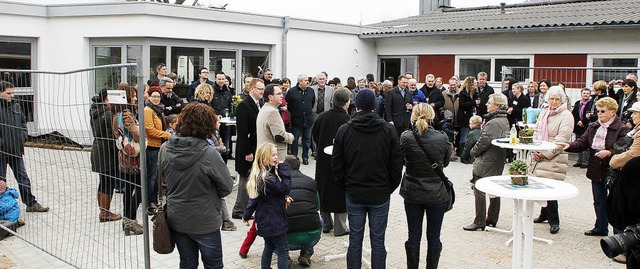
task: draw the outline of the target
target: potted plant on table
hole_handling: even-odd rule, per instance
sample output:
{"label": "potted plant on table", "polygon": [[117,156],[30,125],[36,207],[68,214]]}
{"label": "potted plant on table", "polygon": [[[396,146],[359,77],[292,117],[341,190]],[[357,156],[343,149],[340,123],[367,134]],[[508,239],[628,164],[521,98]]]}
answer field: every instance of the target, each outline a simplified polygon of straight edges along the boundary
{"label": "potted plant on table", "polygon": [[510,165],[508,170],[513,185],[519,185],[521,186],[528,185],[528,176],[527,171],[528,167],[527,163],[523,160],[514,160]]}
{"label": "potted plant on table", "polygon": [[532,144],[533,142],[533,137],[535,129],[531,128],[528,128],[525,124],[525,127],[520,130],[519,133],[519,142],[523,144]]}

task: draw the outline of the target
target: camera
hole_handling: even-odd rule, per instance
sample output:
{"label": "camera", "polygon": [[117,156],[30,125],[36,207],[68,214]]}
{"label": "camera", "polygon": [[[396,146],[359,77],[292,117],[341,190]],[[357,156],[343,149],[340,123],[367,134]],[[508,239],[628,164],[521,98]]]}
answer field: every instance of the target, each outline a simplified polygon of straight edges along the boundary
{"label": "camera", "polygon": [[630,250],[636,248],[640,245],[640,223],[634,225],[628,226],[625,228],[623,233],[617,234],[600,239],[600,244],[603,251],[607,257],[612,258],[621,254],[627,253]]}

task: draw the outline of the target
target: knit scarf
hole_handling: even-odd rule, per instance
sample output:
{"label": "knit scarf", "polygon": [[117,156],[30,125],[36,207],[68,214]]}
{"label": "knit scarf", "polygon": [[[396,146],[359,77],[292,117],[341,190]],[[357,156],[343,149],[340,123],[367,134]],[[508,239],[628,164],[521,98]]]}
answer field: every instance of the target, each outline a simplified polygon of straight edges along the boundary
{"label": "knit scarf", "polygon": [[548,108],[544,114],[542,116],[538,122],[539,123],[537,129],[537,139],[543,141],[548,141],[548,136],[549,132],[548,127],[548,117],[556,110],[549,106],[548,107]]}
{"label": "knit scarf", "polygon": [[597,130],[592,143],[592,148],[598,150],[604,150],[605,148],[606,136],[607,136],[608,128],[611,124],[616,118],[616,115],[609,120],[610,121],[604,122],[604,123],[599,120],[600,126]]}
{"label": "knit scarf", "polygon": [[145,104],[146,106],[151,108],[158,116],[162,118],[162,114],[165,108],[164,104],[160,103],[158,105],[154,105],[149,99],[145,101]]}
{"label": "knit scarf", "polygon": [[583,120],[584,118],[584,111],[587,105],[591,99],[590,97],[588,100],[581,100],[580,103],[579,116],[580,120]]}

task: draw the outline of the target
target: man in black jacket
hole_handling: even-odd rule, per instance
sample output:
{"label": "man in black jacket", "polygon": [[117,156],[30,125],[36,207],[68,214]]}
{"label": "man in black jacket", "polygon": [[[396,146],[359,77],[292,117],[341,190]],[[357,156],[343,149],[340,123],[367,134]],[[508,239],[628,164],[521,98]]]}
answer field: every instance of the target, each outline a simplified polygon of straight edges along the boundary
{"label": "man in black jacket", "polygon": [[426,98],[428,104],[432,106],[436,114],[434,120],[433,119],[434,128],[440,129],[440,124],[439,124],[442,119],[440,117],[440,112],[445,103],[444,98],[441,91],[435,84],[435,76],[432,74],[427,74],[425,78],[425,83],[421,89],[420,89],[424,94]]}
{"label": "man in black jacket", "polygon": [[167,77],[162,77],[159,82],[159,86],[163,92],[161,102],[164,106],[164,115],[166,116],[174,114],[179,114],[181,111],[184,104],[181,98],[177,96],[177,95],[173,93],[174,81]]}
{"label": "man in black jacket", "polygon": [[364,226],[368,216],[371,238],[372,258],[371,262],[372,268],[381,268],[385,266],[386,260],[386,251],[384,245],[385,233],[388,217],[390,196],[400,183],[403,161],[396,130],[375,113],[375,94],[368,90],[362,90],[356,96],[356,105],[357,113],[353,118],[339,128],[336,134],[332,159],[332,169],[336,182],[346,190],[346,203],[350,230],[347,257],[347,268],[361,268],[362,248],[362,243],[364,232]]}
{"label": "man in black jacket", "polygon": [[311,144],[311,130],[313,125],[314,117],[313,107],[315,106],[315,94],[313,89],[309,87],[309,81],[308,76],[303,74],[298,76],[298,84],[290,89],[287,93],[285,98],[291,117],[291,122],[293,127],[294,141],[291,145],[291,154],[297,157],[298,151],[298,141],[301,135],[302,137],[302,159],[304,165],[308,165],[309,151]]}
{"label": "man in black jacket", "polygon": [[408,88],[407,89],[408,80],[404,75],[398,76],[398,85],[385,94],[385,120],[395,127],[396,131],[396,137],[399,137],[404,130],[410,129],[410,117],[413,103],[412,100],[412,96]]}
{"label": "man in black jacket", "polygon": [[478,87],[477,96],[475,97],[477,108],[477,115],[484,116],[487,112],[487,103],[490,95],[495,92],[493,88],[487,83],[488,75],[486,72],[481,72],[477,74]]}
{"label": "man in black jacket", "polygon": [[[226,75],[221,71],[216,71],[215,76],[215,83],[213,84],[214,92],[213,98],[211,104],[215,111],[218,116],[227,117],[226,110],[231,110],[232,95],[234,94],[225,83],[226,79]],[[229,126],[225,124],[222,124],[219,131],[224,144],[227,149],[230,149],[225,153],[221,155],[225,161],[232,158],[233,148],[231,137],[233,126]]]}
{"label": "man in black jacket", "polygon": [[194,96],[196,89],[200,84],[205,83],[210,84],[213,88],[214,84],[211,80],[208,79],[209,73],[208,69],[206,67],[202,67],[199,71],[199,79],[194,81],[193,81],[188,90],[188,92],[186,98],[188,102],[190,102],[194,100]]}
{"label": "man in black jacket", "polygon": [[18,103],[12,100],[14,95],[14,84],[4,81],[0,81],[0,180],[6,181],[7,165],[10,166],[18,183],[19,192],[22,202],[27,205],[26,212],[46,212],[50,209],[37,202],[36,198],[32,193],[30,182],[23,159],[24,151],[24,144],[27,139],[27,121],[22,109]]}

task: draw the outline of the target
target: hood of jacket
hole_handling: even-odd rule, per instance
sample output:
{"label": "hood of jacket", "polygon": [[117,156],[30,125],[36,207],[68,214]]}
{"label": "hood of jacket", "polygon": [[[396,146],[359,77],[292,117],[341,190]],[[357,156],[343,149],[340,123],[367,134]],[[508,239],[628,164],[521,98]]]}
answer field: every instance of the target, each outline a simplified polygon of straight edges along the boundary
{"label": "hood of jacket", "polygon": [[214,150],[209,145],[206,140],[199,138],[182,136],[180,134],[171,136],[166,145],[166,149],[164,158],[169,160],[171,167],[175,167],[179,172],[187,169],[194,165],[209,149]]}
{"label": "hood of jacket", "polygon": [[364,133],[374,133],[379,132],[385,123],[379,115],[372,111],[361,111],[356,114],[348,123],[350,126],[359,132]]}

